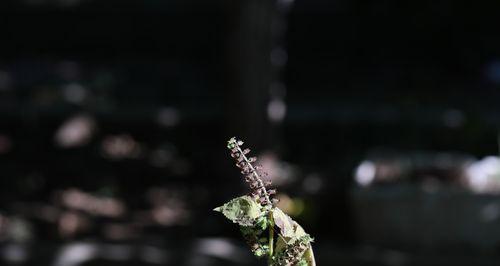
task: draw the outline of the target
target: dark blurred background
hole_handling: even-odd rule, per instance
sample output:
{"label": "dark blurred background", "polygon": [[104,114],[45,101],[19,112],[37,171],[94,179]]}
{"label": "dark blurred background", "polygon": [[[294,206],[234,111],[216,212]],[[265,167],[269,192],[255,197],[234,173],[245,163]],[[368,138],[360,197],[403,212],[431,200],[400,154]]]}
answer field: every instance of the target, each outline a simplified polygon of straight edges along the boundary
{"label": "dark blurred background", "polygon": [[249,253],[236,227],[211,209],[247,190],[226,149],[225,141],[234,135],[242,138],[258,157],[279,190],[280,206],[314,236],[318,265],[365,265],[396,266],[419,265],[499,265],[500,257],[500,175],[498,128],[500,121],[500,37],[497,33],[500,2],[312,0],[168,0],[1,0],[0,5],[0,263],[4,265],[262,265]]}

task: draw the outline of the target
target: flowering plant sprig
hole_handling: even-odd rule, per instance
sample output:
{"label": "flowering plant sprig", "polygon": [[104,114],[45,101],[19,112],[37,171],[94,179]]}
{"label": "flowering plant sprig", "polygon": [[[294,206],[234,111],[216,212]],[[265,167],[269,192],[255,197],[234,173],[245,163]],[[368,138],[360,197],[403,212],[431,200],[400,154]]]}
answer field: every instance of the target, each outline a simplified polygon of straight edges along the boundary
{"label": "flowering plant sprig", "polygon": [[271,182],[262,178],[265,174],[262,170],[260,166],[255,165],[256,157],[248,157],[250,150],[242,148],[243,142],[233,137],[228,142],[227,147],[231,151],[231,155],[236,161],[236,165],[241,171],[251,190],[250,194],[235,198],[213,210],[223,213],[226,218],[239,225],[241,233],[250,247],[251,251],[258,257],[267,257],[269,266],[315,266],[315,261],[311,245],[313,240],[309,234],[305,233],[304,229],[276,206],[277,200],[272,197],[276,194],[276,190],[270,188]]}

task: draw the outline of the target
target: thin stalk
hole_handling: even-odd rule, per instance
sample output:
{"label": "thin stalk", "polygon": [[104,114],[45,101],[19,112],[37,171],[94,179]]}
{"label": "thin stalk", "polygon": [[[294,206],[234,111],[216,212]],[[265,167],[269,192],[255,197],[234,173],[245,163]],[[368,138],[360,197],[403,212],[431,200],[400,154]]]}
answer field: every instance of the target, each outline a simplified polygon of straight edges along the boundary
{"label": "thin stalk", "polygon": [[274,226],[275,226],[274,222],[272,208],[269,212],[269,223],[270,221],[269,228],[269,254],[268,265],[272,265],[274,252]]}

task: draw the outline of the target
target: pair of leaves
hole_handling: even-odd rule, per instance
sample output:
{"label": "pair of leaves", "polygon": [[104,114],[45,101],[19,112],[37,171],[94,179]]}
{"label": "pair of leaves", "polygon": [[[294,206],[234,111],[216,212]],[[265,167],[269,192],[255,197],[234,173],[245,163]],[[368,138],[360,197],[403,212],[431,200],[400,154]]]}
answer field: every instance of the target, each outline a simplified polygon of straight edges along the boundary
{"label": "pair of leaves", "polygon": [[[274,224],[277,228],[277,240],[274,248],[273,265],[278,266],[292,265],[309,266],[315,266],[314,258],[310,244],[312,239],[297,222],[293,221],[291,218],[278,208],[272,208],[270,211],[272,215],[272,221],[269,221],[268,211],[263,211],[263,207],[250,196],[243,196],[234,199],[219,207],[213,210],[221,212],[227,218],[233,222],[239,224],[243,235],[249,244],[252,250],[257,257],[263,257],[269,250],[267,235],[264,234],[269,224]],[[282,263],[287,260],[290,263]],[[292,260],[285,258],[293,257]]]}

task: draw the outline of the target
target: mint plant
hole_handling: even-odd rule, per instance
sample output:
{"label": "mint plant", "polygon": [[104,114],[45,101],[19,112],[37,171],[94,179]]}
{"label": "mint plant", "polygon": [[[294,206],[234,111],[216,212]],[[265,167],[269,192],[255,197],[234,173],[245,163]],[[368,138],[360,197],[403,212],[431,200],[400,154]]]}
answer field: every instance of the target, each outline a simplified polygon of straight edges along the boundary
{"label": "mint plant", "polygon": [[254,255],[261,259],[267,256],[268,266],[316,266],[311,244],[313,240],[311,236],[305,232],[303,228],[276,206],[277,200],[272,197],[276,194],[276,190],[270,188],[271,182],[263,178],[264,174],[260,166],[255,165],[256,157],[246,157],[250,150],[242,148],[243,142],[233,137],[228,142],[227,147],[231,151],[231,155],[236,161],[236,165],[240,170],[251,190],[249,194],[235,198],[214,210],[222,213],[225,217],[238,225],[243,236]]}

